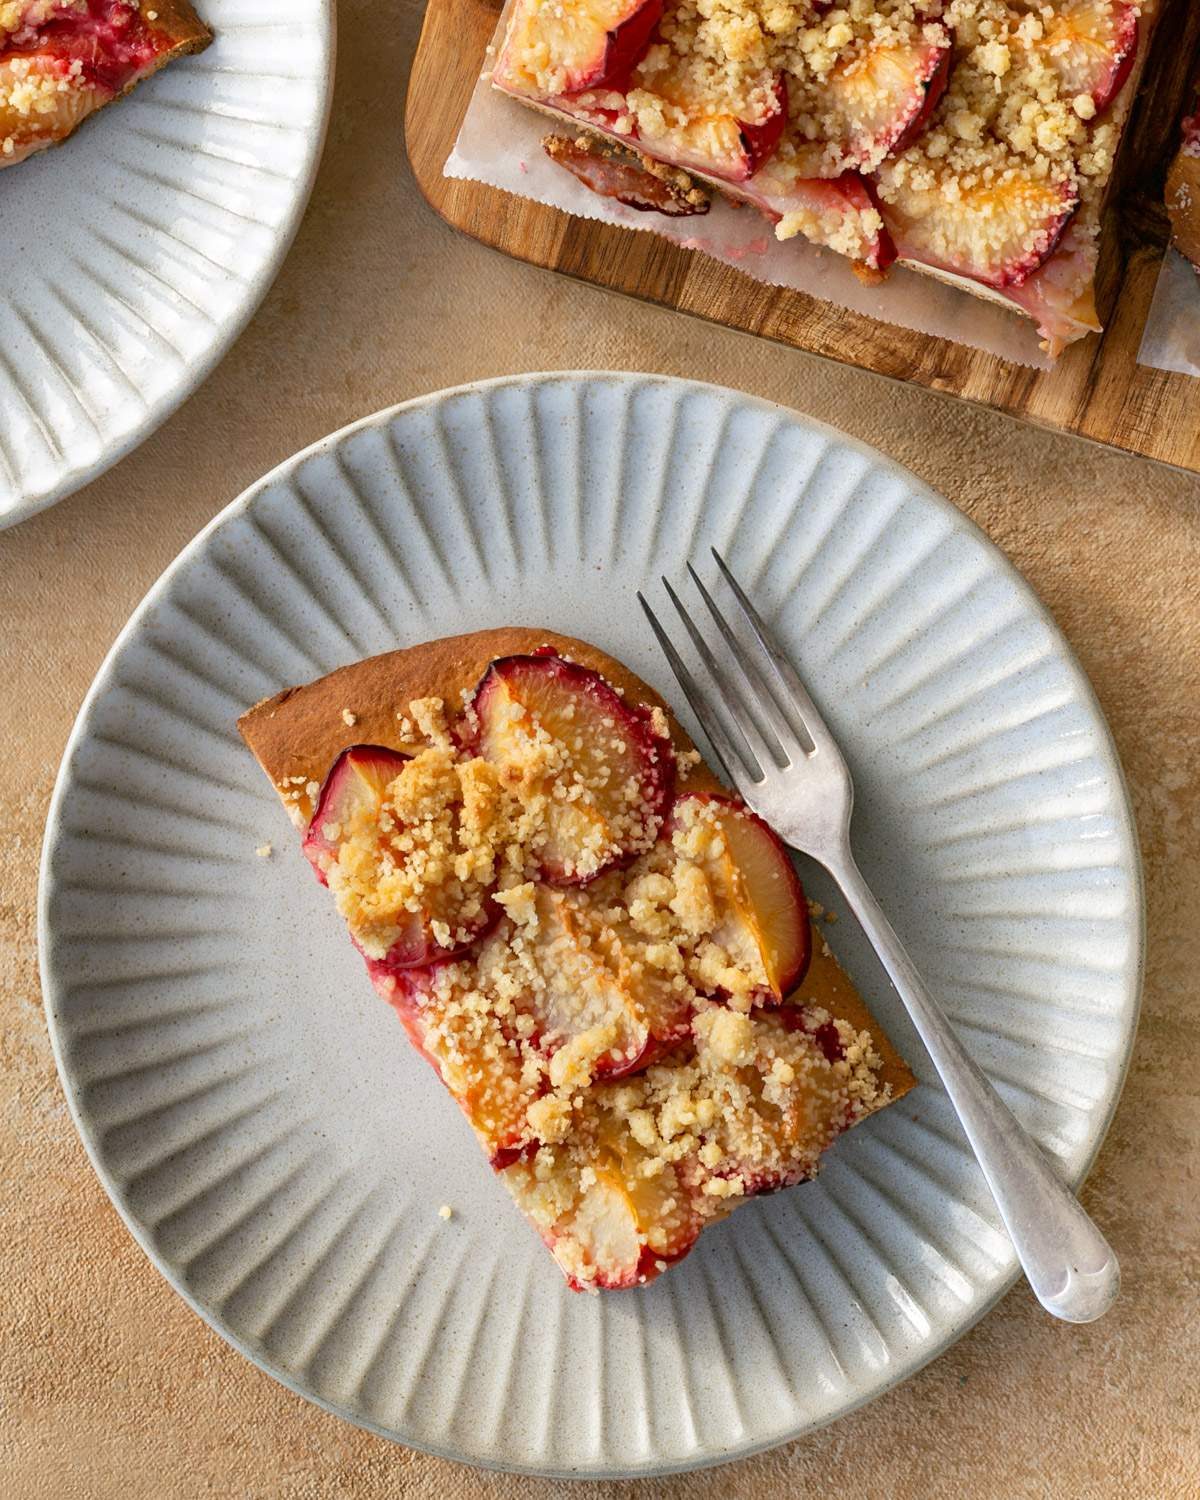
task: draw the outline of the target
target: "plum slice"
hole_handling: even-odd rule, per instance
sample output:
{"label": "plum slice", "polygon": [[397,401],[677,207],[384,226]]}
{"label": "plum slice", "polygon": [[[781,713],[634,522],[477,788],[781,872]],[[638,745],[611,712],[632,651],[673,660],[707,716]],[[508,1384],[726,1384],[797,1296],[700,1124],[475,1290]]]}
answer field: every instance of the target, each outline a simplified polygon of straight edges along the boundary
{"label": "plum slice", "polygon": [[589,1166],[586,1189],[579,1183],[579,1165],[558,1147],[543,1148],[554,1161],[552,1179],[576,1184],[570,1202],[552,1223],[540,1222],[535,1206],[542,1190],[529,1164],[520,1161],[505,1173],[505,1181],[519,1205],[529,1206],[546,1244],[559,1263],[572,1290],[619,1290],[648,1282],[692,1248],[703,1225],[682,1172],[673,1162],[661,1163],[653,1174],[642,1171],[648,1157],[630,1136],[626,1123],[604,1118]]}
{"label": "plum slice", "polygon": [[48,14],[23,27],[18,50],[45,54],[66,61],[78,61],[75,77],[81,77],[87,85],[106,90],[110,97],[127,86],[131,79],[151,65],[159,54],[171,46],[171,35],[146,23],[159,18],[152,9],[146,18],[133,0],[76,0],[74,4],[55,7]]}
{"label": "plum slice", "polygon": [[610,88],[622,88],[648,46],[663,12],[662,0],[570,0],[566,5],[554,0],[516,0],[505,45],[494,73],[494,82],[504,90],[544,97]]}
{"label": "plum slice", "polygon": [[676,845],[698,862],[716,899],[719,921],[711,936],[736,959],[741,955],[756,957],[766,980],[769,1001],[779,1003],[795,990],[805,976],[811,957],[811,927],[805,895],[785,846],[762,819],[734,799],[716,794],[696,792],[678,798],[671,814]]}
{"label": "plum slice", "polygon": [[607,1289],[621,1289],[636,1283],[642,1248],[641,1230],[635,1207],[622,1178],[616,1172],[601,1169],[575,1210],[570,1227],[573,1242],[583,1253],[589,1266],[595,1273],[591,1284]]}
{"label": "plum slice", "polygon": [[908,175],[893,173],[891,161],[884,161],[877,176],[884,217],[900,255],[1001,289],[1019,286],[1050,258],[1079,206],[1079,190],[1073,174],[1041,176],[1016,156],[997,146],[987,170],[972,171],[969,181],[951,180],[951,169],[929,184],[915,185]]}
{"label": "plum slice", "polygon": [[886,157],[898,153],[916,137],[940,101],[948,82],[952,53],[951,33],[939,23],[929,23],[913,38],[870,41],[838,62],[823,82],[809,82],[800,107],[802,115],[821,125],[820,139],[800,148],[800,154],[812,176],[829,176],[847,169],[871,171]]}
{"label": "plum slice", "polygon": [[636,1169],[636,1159],[595,1169],[595,1178],[575,1212],[570,1227],[575,1244],[583,1250],[594,1275],[586,1281],[569,1277],[573,1289],[618,1290],[653,1280],[665,1267],[686,1255],[698,1238],[703,1222],[691,1209],[688,1194],[676,1171],[669,1168],[652,1177],[643,1177]]}
{"label": "plum slice", "polygon": [[461,989],[452,964],[440,964],[402,971],[391,971],[386,965],[368,961],[368,970],[377,993],[394,1008],[411,1044],[430,1065],[459,1105],[493,1165],[498,1170],[528,1154],[527,1110],[544,1088],[540,1074],[523,1069],[521,1043],[510,1027],[497,1025],[497,1046],[481,1046],[477,1032],[477,1018],[461,1002]]}
{"label": "plum slice", "polygon": [[933,67],[922,80],[923,92],[919,106],[899,133],[889,142],[886,154],[897,155],[913,143],[927,127],[947,88],[953,60],[951,40],[948,32],[945,46],[937,49],[936,60]]}
{"label": "plum slice", "polygon": [[768,179],[761,182],[761,195],[751,198],[776,224],[776,237],[782,241],[800,234],[815,244],[829,247],[853,260],[855,270],[866,279],[876,280],[896,260],[896,251],[869,181],[850,169],[833,178],[801,177],[775,169],[776,164],[771,162],[763,175]]}
{"label": "plum slice", "polygon": [[674,787],[674,762],[668,737],[658,731],[649,713],[630,707],[598,673],[549,653],[504,657],[490,664],[471,701],[474,747],[497,771],[539,827],[533,838],[538,877],[560,884],[581,883],[629,862],[654,843]]}
{"label": "plum slice", "polygon": [[765,70],[735,94],[715,95],[700,88],[689,70],[674,58],[660,59],[658,48],[634,75],[635,90],[629,102],[637,107],[636,89],[641,88],[656,101],[665,101],[667,108],[656,107],[637,114],[637,139],[655,154],[683,168],[691,168],[718,180],[739,183],[753,176],[775,153],[787,122],[789,103],[785,75]]}
{"label": "plum slice", "polygon": [[402,771],[409,758],[400,752],[376,745],[355,745],[342,752],[326,778],[302,845],[303,851],[322,884],[328,884],[329,869],[336,862],[339,848],[347,834],[366,820],[375,821],[389,785]]}
{"label": "plum slice", "polygon": [[771,91],[771,102],[763,115],[757,121],[739,120],[743,149],[749,161],[749,175],[753,175],[776,151],[788,120],[788,98],[786,78],[782,73],[775,75]]}
{"label": "plum slice", "polygon": [[1059,75],[1065,93],[1074,98],[1083,95],[1090,96],[1095,116],[1102,113],[1118,94],[1132,68],[1137,53],[1139,6],[1130,0],[1059,0],[1058,4],[1039,13],[1043,30],[1036,44],[1050,67]]}
{"label": "plum slice", "polygon": [[333,889],[350,928],[352,938],[367,958],[389,969],[400,970],[461,954],[493,925],[499,916],[486,894],[463,888],[459,882],[431,892],[419,911],[398,902],[388,907],[371,897],[369,915],[363,898],[355,899],[355,890],[365,879],[377,886],[381,867],[403,863],[404,854],[388,846],[389,832],[383,825],[388,791],[410,762],[408,755],[376,745],[355,745],[342,752],[325,781],[302,847],[319,880]]}
{"label": "plum slice", "polygon": [[[59,140],[71,134],[81,121],[112,98],[112,91],[100,83],[90,83],[79,77],[71,77],[69,58],[34,53],[5,56],[0,62],[0,140],[11,143],[9,151],[0,158],[0,166],[6,165],[50,139]],[[52,108],[44,113],[17,106],[13,101],[31,95],[52,102]]]}
{"label": "plum slice", "polygon": [[525,941],[535,972],[524,1002],[538,1022],[539,1047],[553,1055],[564,1047],[569,1050],[550,1071],[554,1079],[558,1067],[573,1067],[595,1078],[619,1078],[644,1068],[670,1043],[688,1036],[691,997],[685,987],[673,987],[668,975],[641,961],[635,944],[627,944],[579,892],[541,886],[535,896],[536,924]]}
{"label": "plum slice", "polygon": [[711,196],[680,170],[658,166],[648,157],[639,158],[603,139],[568,138],[552,135],[544,138],[542,144],[547,156],[597,195],[610,198],[638,211],[657,212],[669,217],[703,216],[710,210]]}
{"label": "plum slice", "polygon": [[845,1054],[838,1028],[826,1011],[790,1001],[776,1008],[739,1015],[716,1007],[698,1017],[694,1028],[702,1071],[737,1077],[738,1087],[727,1092],[728,1102],[708,1138],[720,1148],[720,1156],[706,1166],[715,1178],[738,1179],[741,1194],[747,1197],[776,1191],[808,1179],[816,1172],[819,1156],[855,1118],[845,1075],[836,1068]]}

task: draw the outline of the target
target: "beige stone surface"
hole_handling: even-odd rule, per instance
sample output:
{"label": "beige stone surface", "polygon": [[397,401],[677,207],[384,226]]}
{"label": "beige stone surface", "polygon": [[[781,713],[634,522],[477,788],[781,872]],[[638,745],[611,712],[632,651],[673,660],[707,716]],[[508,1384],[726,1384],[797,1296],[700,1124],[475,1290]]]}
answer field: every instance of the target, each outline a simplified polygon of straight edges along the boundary
{"label": "beige stone surface", "polygon": [[140,450],[75,497],[0,537],[0,675],[5,699],[0,762],[0,1004],[3,1008],[0,1120],[4,1351],[0,1366],[0,1494],[24,1500],[174,1500],[178,1497],[563,1498],[579,1488],[481,1473],[409,1452],[351,1428],[285,1391],[223,1344],[164,1283],[129,1237],[94,1177],[65,1109],[43,1020],[36,967],[35,890],[41,829],[61,752],[84,691],[115,634],[159,572],[206,521],[264,470],[323,433],[393,401],[473,378],[545,368],[612,367],[695,375],[770,397],[844,427],[909,465],[971,515],[1022,568],[1079,652],[1112,725],[1133,791],[1148,876],[1149,958],[1143,1016],[1129,1083],[1084,1198],[1122,1257],[1126,1287],[1116,1311],[1092,1328],[1056,1326],[1020,1287],[955,1348],[903,1387],[814,1437],[722,1470],[656,1483],[595,1486],[593,1493],[649,1500],[828,1496],[928,1500],[1058,1497],[1190,1500],[1199,1495],[1200,1137],[1200,485],[1194,479],[602,293],[505,261],[443,228],[420,200],[405,169],[401,131],[402,84],[419,21],[382,0],[343,0],[338,92],[329,146],[311,208],[277,284],[250,328],[204,387]]}

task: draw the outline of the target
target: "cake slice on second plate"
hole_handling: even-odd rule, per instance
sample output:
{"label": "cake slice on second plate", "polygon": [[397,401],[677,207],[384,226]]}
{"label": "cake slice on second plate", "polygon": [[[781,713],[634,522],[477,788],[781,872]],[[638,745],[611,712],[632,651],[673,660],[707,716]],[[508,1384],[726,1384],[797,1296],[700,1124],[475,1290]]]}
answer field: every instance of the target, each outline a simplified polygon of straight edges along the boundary
{"label": "cake slice on second plate", "polygon": [[0,167],[14,165],[44,148],[63,142],[88,116],[125,94],[175,58],[204,49],[213,37],[187,0],[0,0]]}

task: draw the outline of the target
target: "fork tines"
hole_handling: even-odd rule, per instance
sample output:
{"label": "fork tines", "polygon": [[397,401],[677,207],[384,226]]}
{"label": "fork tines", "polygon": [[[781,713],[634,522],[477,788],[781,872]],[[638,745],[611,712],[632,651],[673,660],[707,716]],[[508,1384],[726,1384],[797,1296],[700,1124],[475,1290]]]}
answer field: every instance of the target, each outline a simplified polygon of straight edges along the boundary
{"label": "fork tines", "polygon": [[712,556],[732,592],[741,618],[754,638],[750,645],[735,632],[690,562],[687,570],[729,653],[724,661],[712,650],[668,579],[661,578],[667,593],[712,683],[703,688],[686,664],[642,593],[637,596],[685,697],[734,786],[746,797],[749,787],[759,786],[771,775],[805,760],[828,734],[808,694],[721,556],[712,548]]}

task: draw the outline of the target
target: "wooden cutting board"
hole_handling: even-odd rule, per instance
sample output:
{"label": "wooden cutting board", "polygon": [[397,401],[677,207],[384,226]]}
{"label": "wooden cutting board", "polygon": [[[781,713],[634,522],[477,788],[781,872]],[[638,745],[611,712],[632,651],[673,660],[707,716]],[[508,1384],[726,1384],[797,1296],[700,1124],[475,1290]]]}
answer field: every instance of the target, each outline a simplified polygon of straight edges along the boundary
{"label": "wooden cutting board", "polygon": [[842,310],[791,290],[768,287],[702,254],[684,250],[660,237],[581,219],[478,183],[442,176],[496,24],[499,7],[490,0],[429,0],[405,107],[407,147],[416,180],[431,206],[449,223],[483,242],[522,260],[829,358],[950,393],[1059,429],[1200,473],[1200,379],[1137,366],[1136,355],[1168,234],[1161,189],[1200,44],[1200,3],[1166,0],[1125,139],[1111,201],[1111,253],[1100,277],[1099,302],[1107,331],[1072,346],[1051,372],[1034,371],[981,352]]}

